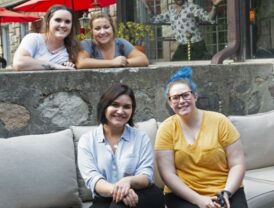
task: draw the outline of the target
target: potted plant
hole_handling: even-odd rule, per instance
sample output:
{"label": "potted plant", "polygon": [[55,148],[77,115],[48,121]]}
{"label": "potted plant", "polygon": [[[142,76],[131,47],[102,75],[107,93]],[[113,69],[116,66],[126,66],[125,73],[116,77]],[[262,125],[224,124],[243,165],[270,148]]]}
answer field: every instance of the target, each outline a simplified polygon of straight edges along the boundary
{"label": "potted plant", "polygon": [[121,22],[118,26],[118,37],[123,38],[127,40],[131,43],[137,48],[140,46],[144,47],[144,42],[146,38],[153,40],[154,38],[154,32],[152,27],[153,26],[142,23],[137,23],[129,21],[127,22]]}

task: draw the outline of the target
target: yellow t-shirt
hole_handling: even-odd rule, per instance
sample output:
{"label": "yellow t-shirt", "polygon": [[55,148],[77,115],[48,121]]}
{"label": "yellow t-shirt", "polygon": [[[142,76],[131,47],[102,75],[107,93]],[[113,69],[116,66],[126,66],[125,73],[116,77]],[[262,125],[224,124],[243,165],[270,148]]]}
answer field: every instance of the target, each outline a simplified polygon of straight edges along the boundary
{"label": "yellow t-shirt", "polygon": [[[225,187],[229,169],[224,148],[239,139],[239,133],[229,120],[229,119],[222,114],[215,112],[207,111],[203,111],[202,125],[198,136],[193,144],[188,144],[184,137],[181,127],[179,117],[178,115],[174,115],[166,119],[160,126],[157,133],[155,144],[155,150],[174,150],[174,155],[175,167],[177,175],[183,180],[185,184],[198,193],[204,195],[214,195]],[[167,193],[172,191],[165,185],[164,191]]]}

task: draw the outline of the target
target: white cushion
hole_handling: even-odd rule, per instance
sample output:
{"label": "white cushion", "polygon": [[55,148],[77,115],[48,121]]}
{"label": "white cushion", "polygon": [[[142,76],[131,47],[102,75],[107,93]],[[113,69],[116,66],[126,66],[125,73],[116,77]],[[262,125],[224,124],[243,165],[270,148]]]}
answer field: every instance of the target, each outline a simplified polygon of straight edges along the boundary
{"label": "white cushion", "polygon": [[254,180],[246,179],[245,177],[244,182],[244,188],[249,208],[273,208],[274,206],[274,184],[267,183],[261,182]]}
{"label": "white cushion", "polygon": [[263,168],[251,170],[246,171],[245,178],[248,179],[260,182],[268,183],[274,185],[274,166],[271,167]]}
{"label": "white cushion", "polygon": [[266,167],[274,165],[274,111],[269,111],[269,112],[250,115],[242,116],[229,116],[230,119],[235,126],[241,134],[241,141],[242,141],[245,154],[246,166],[247,170]]}
{"label": "white cushion", "polygon": [[81,207],[81,201],[79,197],[76,175],[76,170],[74,146],[72,138],[72,132],[68,130],[58,132],[49,134],[37,135],[33,135],[14,137],[6,139],[0,139],[0,206],[4,208],[20,208],[24,207],[31,208],[68,207]]}

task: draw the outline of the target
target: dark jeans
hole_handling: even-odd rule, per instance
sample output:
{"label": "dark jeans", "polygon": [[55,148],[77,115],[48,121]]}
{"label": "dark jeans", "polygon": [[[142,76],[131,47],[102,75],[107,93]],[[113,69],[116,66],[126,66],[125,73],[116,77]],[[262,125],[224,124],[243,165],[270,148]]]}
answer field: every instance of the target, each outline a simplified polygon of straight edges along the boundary
{"label": "dark jeans", "polygon": [[[210,59],[211,57],[208,52],[204,40],[194,43],[191,44],[191,59],[189,60],[203,60]],[[172,61],[188,60],[188,51],[186,43],[185,45],[179,44],[172,58]]]}
{"label": "dark jeans", "polygon": [[[135,191],[139,198],[139,201],[137,205],[137,208],[164,208],[165,206],[165,201],[164,196],[161,190],[154,185],[151,186],[145,189],[135,190]],[[124,202],[119,203],[116,203],[112,202],[112,198],[102,198],[104,197],[95,199],[93,205],[89,208],[130,208],[123,203]]]}
{"label": "dark jeans", "polygon": [[[197,208],[199,207],[185,200],[178,197],[174,194],[173,193],[169,193],[165,195],[167,207],[170,208]],[[230,207],[233,208],[248,208],[248,207],[245,195],[243,188],[239,188],[237,192],[236,191],[230,199]]]}

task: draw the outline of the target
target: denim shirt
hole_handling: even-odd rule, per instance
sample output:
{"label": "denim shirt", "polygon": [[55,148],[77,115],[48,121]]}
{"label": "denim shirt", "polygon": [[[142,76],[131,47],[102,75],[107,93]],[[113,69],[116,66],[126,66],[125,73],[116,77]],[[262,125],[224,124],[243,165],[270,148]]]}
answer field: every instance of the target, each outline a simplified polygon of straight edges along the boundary
{"label": "denim shirt", "polygon": [[126,125],[115,153],[113,152],[111,147],[104,135],[103,130],[103,125],[100,125],[95,129],[82,136],[79,141],[78,148],[78,165],[82,176],[88,189],[92,190],[93,197],[98,196],[95,191],[95,185],[100,178],[114,184],[124,177],[129,176],[133,176],[143,174],[147,176],[149,182],[153,184],[153,150],[148,136],[143,132],[138,129]]}

